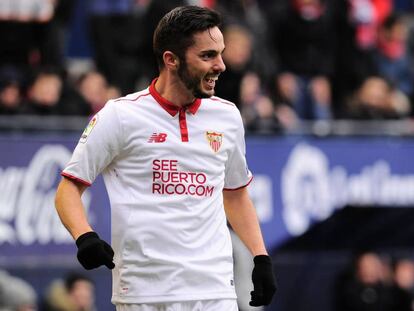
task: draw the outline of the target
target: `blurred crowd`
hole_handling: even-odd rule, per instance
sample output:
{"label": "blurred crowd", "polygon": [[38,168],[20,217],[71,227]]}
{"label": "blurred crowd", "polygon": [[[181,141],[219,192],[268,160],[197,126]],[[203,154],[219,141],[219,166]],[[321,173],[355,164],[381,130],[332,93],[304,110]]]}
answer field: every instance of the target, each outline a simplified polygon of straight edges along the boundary
{"label": "blurred crowd", "polygon": [[69,272],[61,278],[53,280],[43,291],[34,289],[31,284],[19,277],[12,275],[5,271],[0,270],[0,311],[96,311],[95,300],[94,284],[88,276],[77,272]]}
{"label": "blurred crowd", "polygon": [[[386,252],[379,253],[372,251],[367,251],[356,254],[345,270],[338,274],[332,308],[329,310],[340,311],[414,311],[414,257],[410,256],[391,255]],[[94,283],[88,275],[74,271],[69,271],[58,278],[51,281],[44,289],[34,289],[31,284],[22,278],[12,275],[4,270],[0,270],[0,311],[97,311],[95,302],[96,296]],[[240,310],[254,310],[247,305],[249,294],[243,292],[244,285],[240,283],[239,302]],[[250,279],[246,275],[246,279],[241,278],[237,281],[250,285]]]}
{"label": "blurred crowd", "polygon": [[357,255],[349,270],[345,271],[338,281],[335,311],[414,311],[414,261],[408,257],[402,257],[392,258],[388,255],[369,251],[361,253]]}
{"label": "blurred crowd", "polygon": [[216,90],[217,95],[236,103],[242,114],[248,131],[271,133],[295,127],[301,120],[357,119],[362,120],[404,119],[413,117],[414,87],[414,31],[414,2],[409,0],[283,0],[276,1],[256,0],[116,0],[88,0],[83,3],[86,17],[85,28],[87,38],[92,48],[90,59],[84,66],[73,66],[68,61],[67,44],[78,1],[66,0],[15,0],[0,2],[0,114],[72,115],[89,116],[99,110],[108,99],[119,97],[147,86],[158,73],[152,53],[152,34],[160,17],[176,5],[193,4],[211,7],[222,13],[224,18],[223,31],[225,37],[226,49],[223,56],[228,69],[220,77]]}

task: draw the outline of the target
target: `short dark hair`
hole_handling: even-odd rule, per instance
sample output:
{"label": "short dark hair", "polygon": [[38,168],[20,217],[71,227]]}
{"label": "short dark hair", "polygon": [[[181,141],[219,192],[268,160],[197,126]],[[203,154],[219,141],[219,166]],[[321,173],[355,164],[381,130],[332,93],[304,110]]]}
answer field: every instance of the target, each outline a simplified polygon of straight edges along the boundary
{"label": "short dark hair", "polygon": [[221,23],[221,16],[215,11],[210,9],[197,6],[182,6],[174,9],[167,13],[159,22],[155,30],[153,38],[153,49],[158,65],[161,70],[164,66],[163,59],[163,55],[165,51],[170,51],[177,55],[179,58],[183,59],[186,51],[194,42],[193,38],[193,34],[207,30],[214,27],[220,27]]}
{"label": "short dark hair", "polygon": [[70,292],[72,291],[74,287],[76,282],[81,281],[86,281],[90,283],[91,284],[93,284],[92,280],[87,276],[81,273],[73,272],[69,272],[66,276],[64,280],[65,287],[68,292]]}

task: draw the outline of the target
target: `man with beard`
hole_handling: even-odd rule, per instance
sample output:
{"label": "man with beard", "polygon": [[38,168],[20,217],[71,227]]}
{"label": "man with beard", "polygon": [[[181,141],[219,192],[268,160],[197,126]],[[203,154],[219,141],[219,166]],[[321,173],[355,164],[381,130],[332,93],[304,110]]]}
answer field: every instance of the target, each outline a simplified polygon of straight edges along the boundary
{"label": "man with beard", "polygon": [[[61,220],[76,241],[78,248],[78,259],[84,268],[91,269],[104,265],[113,270],[113,301],[118,311],[192,310],[238,310],[234,287],[232,249],[227,220],[251,253],[255,264],[252,275],[253,286],[251,306],[269,305],[276,288],[270,258],[267,254],[254,207],[246,189],[252,178],[245,159],[244,131],[239,111],[233,103],[214,96],[215,83],[225,66],[222,59],[224,44],[222,33],[219,29],[220,17],[215,11],[194,6],[177,7],[163,17],[155,30],[153,44],[160,71],[159,77],[145,90],[109,102],[95,116],[84,131],[69,163],[62,173],[63,177],[56,195],[56,207]],[[99,172],[103,175],[111,203],[112,225],[112,247],[100,238],[88,222],[81,201],[81,194],[95,179]]]}

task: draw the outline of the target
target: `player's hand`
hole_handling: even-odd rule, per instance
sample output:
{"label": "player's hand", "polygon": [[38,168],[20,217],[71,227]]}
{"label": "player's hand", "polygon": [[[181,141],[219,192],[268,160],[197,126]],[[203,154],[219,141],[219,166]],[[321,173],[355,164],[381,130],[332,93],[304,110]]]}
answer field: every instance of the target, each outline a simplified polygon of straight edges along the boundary
{"label": "player's hand", "polygon": [[78,248],[77,257],[82,266],[86,269],[89,270],[96,268],[104,264],[108,269],[112,269],[116,266],[113,262],[114,252],[110,245],[103,240],[101,240],[96,232],[91,231],[83,234],[77,238],[76,243]]}
{"label": "player's hand", "polygon": [[270,257],[266,255],[259,255],[254,257],[254,268],[252,274],[252,278],[254,289],[251,293],[251,301],[249,302],[250,306],[256,306],[269,305],[276,290],[276,284],[273,273],[272,262]]}

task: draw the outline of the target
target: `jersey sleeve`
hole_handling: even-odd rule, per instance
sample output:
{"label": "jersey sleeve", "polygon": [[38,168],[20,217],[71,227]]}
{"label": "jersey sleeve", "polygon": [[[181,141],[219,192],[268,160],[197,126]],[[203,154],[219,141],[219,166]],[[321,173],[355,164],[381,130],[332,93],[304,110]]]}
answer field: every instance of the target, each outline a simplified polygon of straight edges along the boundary
{"label": "jersey sleeve", "polygon": [[90,121],[83,133],[76,147],[68,164],[61,174],[63,176],[76,180],[88,186],[92,184],[96,178],[111,162],[121,151],[122,137],[122,127],[115,107],[116,103],[109,101]]}
{"label": "jersey sleeve", "polygon": [[238,114],[237,124],[238,124],[234,146],[229,156],[228,161],[226,165],[224,186],[224,190],[236,190],[243,187],[247,186],[251,182],[252,178],[252,174],[248,168],[246,158],[245,156],[246,150],[244,134],[244,129],[242,121],[240,114]]}

